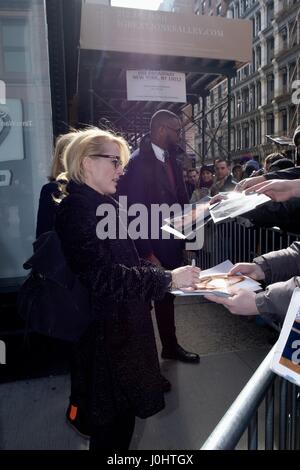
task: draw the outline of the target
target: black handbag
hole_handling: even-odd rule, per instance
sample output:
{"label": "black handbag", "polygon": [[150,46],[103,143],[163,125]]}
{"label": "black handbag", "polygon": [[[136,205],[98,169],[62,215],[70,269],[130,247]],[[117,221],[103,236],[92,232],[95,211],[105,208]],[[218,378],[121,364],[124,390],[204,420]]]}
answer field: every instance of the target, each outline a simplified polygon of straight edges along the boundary
{"label": "black handbag", "polygon": [[21,287],[18,296],[18,312],[25,322],[28,329],[34,332],[69,341],[77,341],[94,319],[90,304],[90,296],[88,291],[80,282],[78,278],[71,270],[67,264],[62,249],[60,240],[55,230],[42,234],[34,243],[34,255],[23,264],[24,269],[31,269],[31,273]]}

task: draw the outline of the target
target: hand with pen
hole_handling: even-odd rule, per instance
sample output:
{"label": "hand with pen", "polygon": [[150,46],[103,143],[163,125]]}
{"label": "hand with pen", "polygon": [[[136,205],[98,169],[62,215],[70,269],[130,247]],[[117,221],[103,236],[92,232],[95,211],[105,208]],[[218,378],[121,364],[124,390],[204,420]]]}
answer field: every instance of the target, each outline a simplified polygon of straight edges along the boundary
{"label": "hand with pen", "polygon": [[190,266],[186,266],[175,269],[171,271],[172,277],[172,289],[180,289],[187,292],[193,291],[195,288],[198,281],[199,283],[199,276],[202,269],[196,267],[194,258]]}

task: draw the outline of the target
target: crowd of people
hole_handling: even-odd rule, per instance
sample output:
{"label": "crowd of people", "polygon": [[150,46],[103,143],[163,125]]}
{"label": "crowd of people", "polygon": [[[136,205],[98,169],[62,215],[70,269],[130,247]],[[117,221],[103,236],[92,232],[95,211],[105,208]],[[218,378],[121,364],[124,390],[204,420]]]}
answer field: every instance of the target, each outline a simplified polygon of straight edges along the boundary
{"label": "crowd of people", "polygon": [[293,161],[285,156],[285,154],[280,152],[274,152],[266,157],[262,166],[255,159],[248,159],[244,162],[236,162],[232,164],[224,158],[218,158],[210,165],[205,164],[199,167],[183,168],[183,174],[190,202],[194,203],[206,196],[213,196],[221,192],[227,192],[232,190],[242,181],[248,178],[263,176],[267,174],[294,167]]}
{"label": "crowd of people", "polygon": [[[151,205],[156,204],[185,204],[222,192],[251,189],[269,195],[273,200],[272,204],[285,204],[288,200],[300,199],[299,168],[281,154],[272,154],[265,160],[263,169],[253,160],[231,166],[225,159],[217,159],[213,165],[204,165],[200,168],[183,169],[177,156],[182,128],[181,120],[170,111],[160,110],[152,116],[149,132],[141,141],[139,147],[130,157],[128,144],[120,135],[95,128],[73,130],[57,139],[49,182],[42,188],[37,221],[37,237],[50,230],[57,230],[68,265],[88,291],[95,319],[79,341],[73,344],[71,350],[71,393],[67,411],[67,419],[79,432],[90,437],[90,449],[121,450],[128,449],[134,429],[135,417],[145,418],[159,412],[164,406],[164,393],[170,390],[171,384],[161,375],[152,322],[151,311],[153,302],[162,348],[161,358],[199,364],[200,358],[196,352],[186,351],[178,342],[175,324],[173,288],[192,290],[199,278],[200,268],[183,265],[184,242],[173,237],[167,240],[162,237],[132,240],[130,236],[101,238],[97,227],[101,219],[97,210],[102,205],[111,205],[117,212],[122,211],[116,196],[127,196],[128,206],[141,203],[147,208],[151,225]],[[240,272],[268,284],[267,290],[259,294],[241,290],[233,291],[231,298],[218,298],[208,295],[209,300],[222,304],[235,314],[258,315],[283,320],[293,288],[300,283],[300,244],[296,243],[286,250],[261,256],[250,263],[240,263],[233,268],[231,274]],[[300,149],[300,127],[295,134],[295,145]]]}

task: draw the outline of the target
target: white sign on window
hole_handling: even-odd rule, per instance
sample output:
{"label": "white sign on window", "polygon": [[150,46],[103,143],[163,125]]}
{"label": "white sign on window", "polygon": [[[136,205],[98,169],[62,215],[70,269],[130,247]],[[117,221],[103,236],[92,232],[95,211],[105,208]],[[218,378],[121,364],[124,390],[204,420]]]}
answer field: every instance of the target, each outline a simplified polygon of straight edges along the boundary
{"label": "white sign on window", "polygon": [[186,103],[186,82],[185,73],[169,71],[134,70],[128,70],[126,74],[127,82],[127,100],[130,101],[136,100],[137,101],[155,101],[178,102]]}

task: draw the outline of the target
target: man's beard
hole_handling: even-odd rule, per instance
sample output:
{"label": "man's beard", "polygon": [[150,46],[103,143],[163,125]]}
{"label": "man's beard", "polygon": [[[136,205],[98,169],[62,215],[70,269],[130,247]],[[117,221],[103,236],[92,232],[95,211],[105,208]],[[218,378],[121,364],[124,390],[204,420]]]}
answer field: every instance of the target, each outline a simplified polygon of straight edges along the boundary
{"label": "man's beard", "polygon": [[172,141],[168,141],[170,142],[167,142],[167,149],[170,153],[174,152],[172,153],[177,153],[179,149],[179,145],[175,143],[172,142]]}

